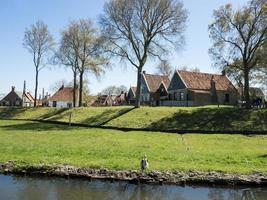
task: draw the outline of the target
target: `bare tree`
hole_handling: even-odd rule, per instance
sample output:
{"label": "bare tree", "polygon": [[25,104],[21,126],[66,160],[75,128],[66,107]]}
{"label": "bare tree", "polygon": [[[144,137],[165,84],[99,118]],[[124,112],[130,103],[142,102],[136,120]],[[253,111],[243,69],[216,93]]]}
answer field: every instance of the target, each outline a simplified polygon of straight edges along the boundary
{"label": "bare tree", "polygon": [[200,72],[200,69],[197,67],[190,67],[185,65],[177,68],[180,70],[181,70],[193,72]]}
{"label": "bare tree", "polygon": [[122,92],[126,92],[127,91],[127,87],[123,85],[122,85],[118,87],[116,86],[109,86],[102,90],[101,93],[101,94],[106,95],[118,95],[122,93]]}
{"label": "bare tree", "polygon": [[108,51],[113,55],[117,56],[123,60],[127,61],[137,69],[137,82],[136,103],[135,107],[140,107],[141,85],[142,70],[148,59],[151,56],[162,60],[162,55],[166,55],[169,51],[168,51],[173,45],[179,48],[183,43],[183,35],[187,18],[187,13],[183,6],[183,2],[176,0],[109,0],[104,7],[104,13],[100,20],[103,35],[109,42],[109,47]]}
{"label": "bare tree", "polygon": [[49,86],[49,90],[51,93],[55,93],[56,92],[64,85],[64,86],[68,86],[69,84],[70,83],[66,80],[64,79],[60,79],[62,80],[59,80],[55,82]]}
{"label": "bare tree", "polygon": [[[58,91],[62,86],[69,87],[73,87],[74,83],[73,82],[75,81],[68,81],[64,79],[57,81],[52,84],[51,84],[49,88],[50,92],[54,93]],[[88,96],[90,95],[89,82],[87,79],[84,79],[84,83],[83,96]],[[77,81],[76,84],[79,85],[79,81]]]}
{"label": "bare tree", "polygon": [[47,25],[45,24],[41,21],[37,21],[36,24],[31,25],[31,27],[26,29],[25,33],[24,38],[23,46],[31,53],[33,57],[33,61],[35,68],[35,86],[34,103],[34,107],[36,107],[37,103],[38,83],[39,73],[42,69],[46,67],[46,61],[48,58],[49,54],[52,50],[54,45],[53,38],[48,29]]}
{"label": "bare tree", "polygon": [[66,29],[61,32],[61,38],[59,48],[56,53],[55,56],[55,64],[61,64],[65,66],[66,67],[71,69],[73,74],[73,107],[76,107],[77,101],[76,87],[77,88],[78,88],[77,81],[77,76],[79,71],[78,60],[79,60],[78,53],[77,44],[76,44],[78,39],[77,39],[75,26],[69,25]]}
{"label": "bare tree", "polygon": [[108,62],[107,58],[103,54],[103,42],[104,44],[103,38],[98,35],[97,29],[95,29],[91,20],[87,19],[79,19],[81,20],[71,22],[69,26],[72,30],[72,35],[74,39],[74,46],[73,44],[74,51],[77,56],[78,60],[77,65],[78,63],[79,81],[79,106],[82,107],[83,98],[83,94],[84,74],[87,72],[92,72],[94,75],[99,76],[104,72],[104,67]]}
{"label": "bare tree", "polygon": [[[244,94],[247,108],[250,108],[250,103],[249,88],[250,82],[249,78],[251,71],[257,67],[261,59],[261,57],[259,53],[267,40],[267,0],[251,0],[248,4],[242,8],[234,10],[231,4],[225,5],[214,11],[214,22],[209,26],[210,36],[213,41],[213,45],[210,52],[214,59],[217,66],[224,67],[236,68],[242,72],[244,76]],[[243,65],[236,65],[235,63],[240,60]]]}
{"label": "bare tree", "polygon": [[162,75],[164,75],[170,77],[173,73],[173,69],[169,62],[166,60],[162,60],[157,67],[158,73]]}

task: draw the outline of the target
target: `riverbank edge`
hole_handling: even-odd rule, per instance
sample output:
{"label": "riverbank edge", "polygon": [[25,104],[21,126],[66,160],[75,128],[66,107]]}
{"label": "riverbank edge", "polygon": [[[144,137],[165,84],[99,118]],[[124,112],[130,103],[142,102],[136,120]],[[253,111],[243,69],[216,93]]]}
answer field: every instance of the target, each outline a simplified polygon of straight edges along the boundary
{"label": "riverbank edge", "polygon": [[52,177],[79,178],[88,179],[89,181],[93,180],[120,181],[126,181],[133,184],[147,184],[160,185],[167,184],[165,185],[196,186],[241,186],[258,187],[267,186],[267,174],[261,173],[257,173],[248,175],[240,174],[233,174],[217,172],[170,172],[150,171],[144,172],[136,170],[116,170],[100,169],[84,168],[76,167],[68,165],[45,165],[41,164],[34,166],[17,164],[16,161],[8,161],[8,162],[0,164],[0,174],[11,175],[41,176]]}

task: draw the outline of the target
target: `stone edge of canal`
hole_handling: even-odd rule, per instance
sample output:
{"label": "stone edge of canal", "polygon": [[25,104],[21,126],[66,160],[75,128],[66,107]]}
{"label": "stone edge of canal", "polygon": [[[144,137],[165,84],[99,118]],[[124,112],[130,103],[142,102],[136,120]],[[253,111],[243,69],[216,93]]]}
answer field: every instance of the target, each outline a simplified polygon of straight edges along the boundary
{"label": "stone edge of canal", "polygon": [[31,166],[27,165],[23,166],[16,164],[16,161],[8,161],[8,162],[0,164],[0,174],[11,175],[43,176],[50,176],[70,178],[81,178],[91,180],[105,180],[113,182],[114,181],[124,181],[135,184],[171,185],[188,186],[211,186],[215,187],[222,186],[228,186],[233,187],[237,186],[262,187],[267,187],[267,174],[259,173],[252,174],[248,175],[236,174],[231,174],[216,172],[178,172],[169,172],[151,171],[143,172],[135,170],[120,170],[120,171],[104,169],[99,169],[81,168],[68,165],[41,165]]}

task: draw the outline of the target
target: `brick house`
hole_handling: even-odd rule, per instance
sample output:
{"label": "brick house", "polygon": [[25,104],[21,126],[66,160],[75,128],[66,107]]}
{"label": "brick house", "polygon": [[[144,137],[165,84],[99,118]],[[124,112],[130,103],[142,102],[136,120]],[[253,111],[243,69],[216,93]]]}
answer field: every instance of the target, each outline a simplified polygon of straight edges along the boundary
{"label": "brick house", "polygon": [[[74,88],[72,87],[64,87],[64,84],[57,92],[48,99],[48,106],[51,107],[71,108],[73,107],[73,98]],[[78,106],[78,89],[76,89],[76,106]]]}
{"label": "brick house", "polygon": [[127,104],[128,99],[128,95],[127,92],[123,92],[122,90],[121,94],[120,94],[115,97],[113,105],[115,106],[119,106]]}
{"label": "brick house", "polygon": [[91,106],[97,107],[112,106],[114,104],[115,98],[114,96],[108,95],[99,95],[92,104]]}
{"label": "brick house", "polygon": [[[161,100],[169,98],[168,97],[168,93],[167,89],[170,82],[169,77],[167,76],[152,74],[147,74],[144,70],[141,79],[141,104],[148,105],[159,105]],[[128,100],[132,105],[135,101],[137,88],[135,87],[130,87],[128,94]]]}
{"label": "brick house", "polygon": [[[141,79],[141,104],[152,105],[159,105],[160,101],[161,100],[165,99],[169,96],[168,95],[167,89],[170,82],[169,77],[167,76],[152,74],[147,74],[144,70]],[[128,94],[128,100],[131,104],[135,102],[137,88],[135,87],[130,87]]]}
{"label": "brick house", "polygon": [[[29,93],[31,92],[23,92],[22,98],[23,102],[23,107],[33,107],[34,105],[34,97]],[[38,103],[37,101],[37,105],[41,105]]]}
{"label": "brick house", "polygon": [[23,101],[22,96],[23,94],[17,91],[16,91],[14,86],[12,86],[12,88],[10,92],[4,97],[3,98],[0,102],[0,106],[7,106],[12,107],[17,106],[21,106],[23,105]]}
{"label": "brick house", "polygon": [[[250,97],[252,101],[257,99],[261,99],[263,101],[265,100],[265,96],[263,90],[259,88],[255,87],[250,87],[249,90]],[[239,100],[243,100],[244,98],[244,91],[243,91],[244,89],[239,87],[238,89],[239,95]]]}
{"label": "brick house", "polygon": [[177,70],[174,74],[169,85],[168,89],[169,101],[162,101],[161,105],[187,106],[197,106],[206,105],[217,104],[236,105],[238,98],[238,91],[226,75],[223,73],[219,75],[217,74],[213,74],[196,72],[192,72],[181,70]]}
{"label": "brick house", "polygon": [[147,74],[144,70],[143,73],[141,81],[141,102],[142,104],[155,105],[159,105],[160,100],[167,97],[166,92],[168,91],[162,91],[162,89],[167,89],[170,83],[170,80],[168,76],[152,74]]}
{"label": "brick house", "polygon": [[[24,85],[23,92],[16,91],[14,86],[12,86],[12,88],[10,92],[4,97],[2,99],[0,102],[0,106],[16,106],[29,107],[33,107],[34,105],[34,98],[31,94],[30,92],[26,92],[26,81],[24,81]],[[37,105],[39,105],[38,103],[37,101]]]}

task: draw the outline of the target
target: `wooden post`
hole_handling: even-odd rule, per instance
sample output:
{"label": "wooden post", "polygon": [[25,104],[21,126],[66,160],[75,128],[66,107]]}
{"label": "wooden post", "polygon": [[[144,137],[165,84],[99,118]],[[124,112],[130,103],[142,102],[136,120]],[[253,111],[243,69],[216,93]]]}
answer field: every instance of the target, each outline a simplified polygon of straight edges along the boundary
{"label": "wooden post", "polygon": [[70,112],[69,115],[69,126],[71,126],[72,114],[72,112]]}

